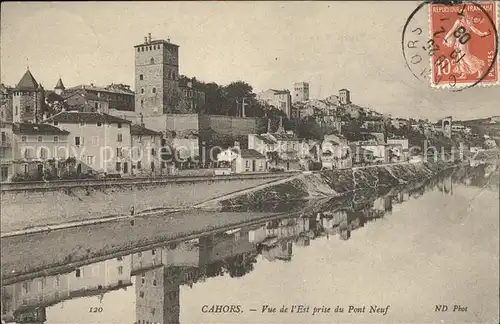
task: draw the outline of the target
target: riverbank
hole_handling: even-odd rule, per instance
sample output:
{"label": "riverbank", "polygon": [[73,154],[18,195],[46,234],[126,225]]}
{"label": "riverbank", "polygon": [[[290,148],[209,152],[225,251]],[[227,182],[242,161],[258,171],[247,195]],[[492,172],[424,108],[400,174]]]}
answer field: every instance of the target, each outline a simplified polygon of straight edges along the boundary
{"label": "riverbank", "polygon": [[136,214],[143,214],[188,208],[205,201],[294,175],[282,172],[281,174],[250,174],[239,176],[189,177],[166,179],[118,179],[103,181],[63,182],[59,183],[31,183],[11,184],[7,186],[2,185],[1,200],[1,230],[2,236],[7,233],[37,228],[71,223],[83,225],[87,223],[95,223],[117,219],[130,215],[130,209],[133,205]]}
{"label": "riverbank", "polygon": [[345,195],[358,189],[390,187],[430,178],[447,169],[455,167],[456,164],[439,161],[435,162],[408,163],[360,168],[333,170],[328,170],[307,174],[303,174],[276,182],[255,187],[236,194],[232,194],[208,201],[199,205],[199,207],[208,210],[231,210],[238,206],[257,206],[278,201],[289,201],[306,200],[316,198],[336,197]]}

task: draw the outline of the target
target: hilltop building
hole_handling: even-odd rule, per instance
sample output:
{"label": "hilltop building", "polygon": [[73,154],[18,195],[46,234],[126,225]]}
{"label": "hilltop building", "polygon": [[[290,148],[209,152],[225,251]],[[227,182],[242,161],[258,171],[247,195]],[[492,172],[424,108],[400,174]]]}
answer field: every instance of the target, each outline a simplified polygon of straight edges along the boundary
{"label": "hilltop building", "polygon": [[300,102],[309,100],[309,83],[307,82],[297,82],[292,86],[294,86],[293,99],[292,97],[293,102]]}
{"label": "hilltop building", "polygon": [[170,42],[170,39],[164,40],[152,40],[150,32],[144,39],[144,43],[135,45],[135,103],[136,107],[135,111],[141,113],[145,116],[150,116],[159,115],[167,113],[174,113],[179,101],[178,90],[179,92],[179,46]]}
{"label": "hilltop building", "polygon": [[287,118],[291,118],[291,101],[292,99],[289,90],[281,90],[269,89],[258,94],[257,95],[257,100],[263,104],[267,104],[276,108],[284,112]]}

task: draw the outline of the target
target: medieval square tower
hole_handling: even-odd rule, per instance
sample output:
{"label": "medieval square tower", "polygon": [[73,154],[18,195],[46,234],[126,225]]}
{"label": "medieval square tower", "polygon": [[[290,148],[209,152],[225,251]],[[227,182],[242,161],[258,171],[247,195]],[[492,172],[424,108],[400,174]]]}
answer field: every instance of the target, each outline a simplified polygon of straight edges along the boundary
{"label": "medieval square tower", "polygon": [[179,46],[171,43],[169,39],[165,40],[152,40],[150,32],[144,39],[144,44],[134,45],[135,53],[135,113],[141,113],[144,117],[155,116],[170,113],[175,113],[175,109],[178,105],[179,99]]}

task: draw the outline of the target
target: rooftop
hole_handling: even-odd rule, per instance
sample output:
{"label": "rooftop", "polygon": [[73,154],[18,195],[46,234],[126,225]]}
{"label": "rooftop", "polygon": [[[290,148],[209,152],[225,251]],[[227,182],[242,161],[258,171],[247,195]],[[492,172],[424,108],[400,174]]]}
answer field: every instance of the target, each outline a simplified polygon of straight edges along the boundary
{"label": "rooftop", "polygon": [[76,90],[81,89],[91,91],[102,92],[113,93],[117,93],[129,95],[133,96],[135,92],[129,89],[131,88],[127,86],[122,84],[112,84],[105,87],[97,86],[91,84],[89,85],[80,85],[66,89],[68,93],[73,91]]}
{"label": "rooftop", "polygon": [[19,123],[13,123],[13,134],[32,135],[65,135],[69,134],[69,132],[58,128],[54,126],[46,124]]}
{"label": "rooftop", "polygon": [[162,135],[162,133],[149,129],[137,124],[132,124],[130,127],[131,135],[144,135],[149,136]]}
{"label": "rooftop", "polygon": [[253,149],[241,149],[241,154],[242,158],[250,158],[261,159],[265,159],[265,156]]}
{"label": "rooftop", "polygon": [[16,87],[16,89],[25,90],[34,90],[38,89],[39,85],[31,73],[28,69],[23,76],[19,82]]}
{"label": "rooftop", "polygon": [[86,122],[87,123],[124,123],[131,124],[131,121],[103,113],[93,112],[66,111],[63,111],[45,120],[44,122],[74,123]]}

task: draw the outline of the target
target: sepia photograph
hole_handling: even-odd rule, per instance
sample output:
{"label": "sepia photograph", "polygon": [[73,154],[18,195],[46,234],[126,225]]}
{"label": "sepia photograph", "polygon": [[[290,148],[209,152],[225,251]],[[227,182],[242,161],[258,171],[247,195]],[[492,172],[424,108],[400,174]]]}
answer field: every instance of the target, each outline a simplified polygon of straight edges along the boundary
{"label": "sepia photograph", "polygon": [[0,21],[0,190],[1,323],[22,324],[306,324],[451,323],[496,324],[500,322],[500,68],[499,47],[500,1],[414,0],[408,1],[229,1],[1,2]]}

